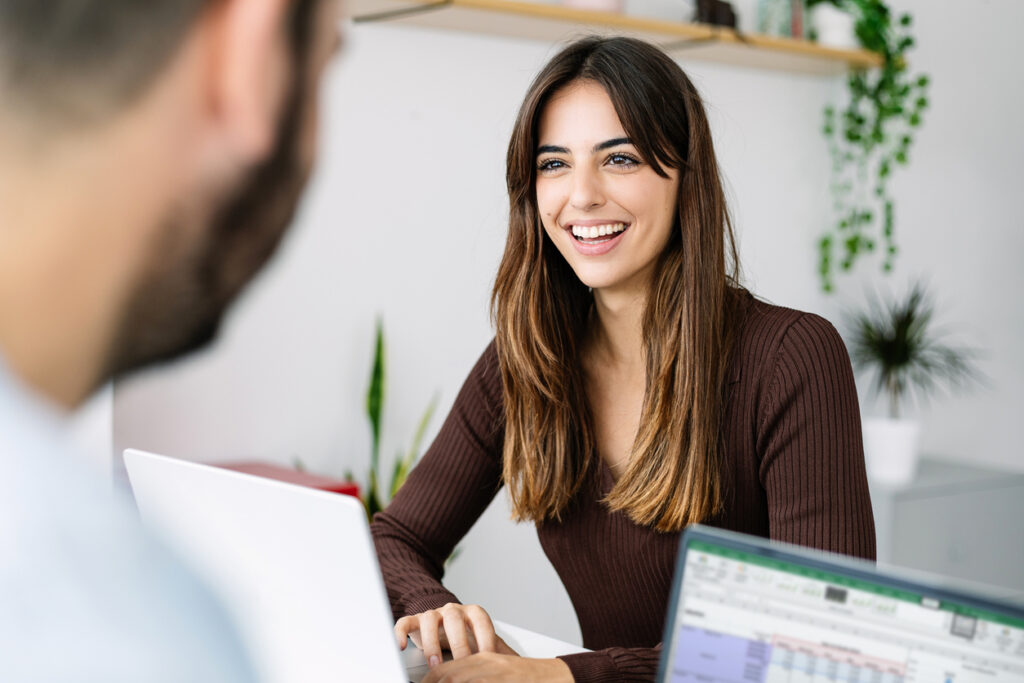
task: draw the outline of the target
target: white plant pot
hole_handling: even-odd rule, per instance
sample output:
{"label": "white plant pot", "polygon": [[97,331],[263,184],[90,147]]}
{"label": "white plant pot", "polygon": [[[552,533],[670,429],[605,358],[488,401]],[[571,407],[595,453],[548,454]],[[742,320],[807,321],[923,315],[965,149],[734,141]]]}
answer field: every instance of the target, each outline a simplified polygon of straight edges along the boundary
{"label": "white plant pot", "polygon": [[562,0],[565,6],[581,9],[610,12],[621,13],[623,8],[623,0]]}
{"label": "white plant pot", "polygon": [[843,49],[856,49],[860,47],[855,31],[855,21],[852,15],[828,4],[819,4],[812,9],[810,21],[817,35],[817,42],[822,45]]}
{"label": "white plant pot", "polygon": [[919,424],[915,419],[867,418],[863,423],[864,447],[867,471],[870,478],[879,483],[896,486],[905,485],[913,479],[917,469],[918,455]]}

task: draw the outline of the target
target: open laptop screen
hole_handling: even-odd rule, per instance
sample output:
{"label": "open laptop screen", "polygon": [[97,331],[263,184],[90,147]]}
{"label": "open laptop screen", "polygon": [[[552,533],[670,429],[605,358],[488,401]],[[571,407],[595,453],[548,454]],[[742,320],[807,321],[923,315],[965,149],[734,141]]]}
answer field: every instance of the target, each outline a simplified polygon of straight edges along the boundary
{"label": "open laptop screen", "polygon": [[944,683],[1024,681],[1024,613],[888,576],[884,572],[796,552],[780,551],[762,542],[735,542],[741,536],[704,532],[688,533],[678,566],[674,612],[670,611],[660,680],[743,683],[784,681],[882,683],[924,681]]}

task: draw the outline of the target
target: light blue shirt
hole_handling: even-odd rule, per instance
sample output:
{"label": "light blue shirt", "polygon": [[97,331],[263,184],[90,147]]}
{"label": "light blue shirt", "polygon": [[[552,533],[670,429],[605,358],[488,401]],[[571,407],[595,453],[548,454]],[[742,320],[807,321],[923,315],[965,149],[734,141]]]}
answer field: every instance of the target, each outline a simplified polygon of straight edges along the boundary
{"label": "light blue shirt", "polygon": [[65,418],[21,386],[0,361],[0,680],[4,683],[40,682],[111,683],[236,683],[256,680],[243,647],[222,608],[204,586],[183,567],[164,546],[146,532],[129,504],[103,484],[101,476],[76,455],[67,440]]}

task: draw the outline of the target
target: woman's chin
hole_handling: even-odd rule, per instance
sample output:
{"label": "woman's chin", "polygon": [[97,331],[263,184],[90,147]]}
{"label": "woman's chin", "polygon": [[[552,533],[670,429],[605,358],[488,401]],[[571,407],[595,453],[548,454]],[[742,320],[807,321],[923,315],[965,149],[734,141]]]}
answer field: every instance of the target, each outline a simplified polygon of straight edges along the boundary
{"label": "woman's chin", "polygon": [[580,281],[589,288],[594,291],[605,290],[611,291],[621,284],[623,278],[610,273],[597,273],[587,272],[581,273],[577,271],[576,274]]}

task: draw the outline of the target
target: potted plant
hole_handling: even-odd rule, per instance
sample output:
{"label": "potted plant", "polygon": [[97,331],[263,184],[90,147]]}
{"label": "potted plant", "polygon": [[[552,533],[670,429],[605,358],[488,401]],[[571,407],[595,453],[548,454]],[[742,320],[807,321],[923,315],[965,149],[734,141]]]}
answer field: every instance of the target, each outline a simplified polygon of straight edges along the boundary
{"label": "potted plant", "polygon": [[834,291],[836,270],[849,271],[861,255],[881,250],[883,272],[891,272],[898,250],[894,235],[895,204],[888,188],[888,181],[896,168],[907,164],[915,133],[923,122],[923,113],[928,107],[929,76],[909,74],[905,55],[916,43],[911,33],[912,17],[905,13],[896,20],[883,0],[806,0],[808,9],[827,4],[852,15],[855,35],[861,46],[883,56],[883,65],[878,69],[853,71],[848,78],[849,102],[840,111],[832,104],[825,107],[823,131],[827,139],[832,163],[831,195],[833,202],[833,221],[819,240],[819,274],[823,291]]}
{"label": "potted plant", "polygon": [[875,481],[896,485],[905,484],[913,478],[918,460],[917,444],[919,432],[918,421],[904,417],[900,406],[912,390],[924,397],[943,383],[957,387],[977,377],[972,350],[944,345],[933,327],[934,305],[922,284],[912,285],[906,299],[885,305],[876,294],[870,299],[867,309],[849,316],[851,361],[858,372],[874,373],[873,386],[876,394],[885,396],[888,403],[888,417],[864,419],[864,447],[868,472]]}
{"label": "potted plant", "polygon": [[[396,454],[386,491],[387,497],[381,495],[380,484],[383,478],[382,466],[380,460],[380,452],[383,408],[386,384],[385,363],[385,340],[382,322],[378,319],[376,326],[374,353],[366,398],[366,411],[371,429],[371,443],[370,466],[366,485],[362,499],[370,521],[377,512],[383,509],[405,481],[420,454],[421,444],[438,402],[438,395],[433,397],[421,417],[409,449],[404,453],[400,451]],[[346,478],[353,480],[350,472]]]}

